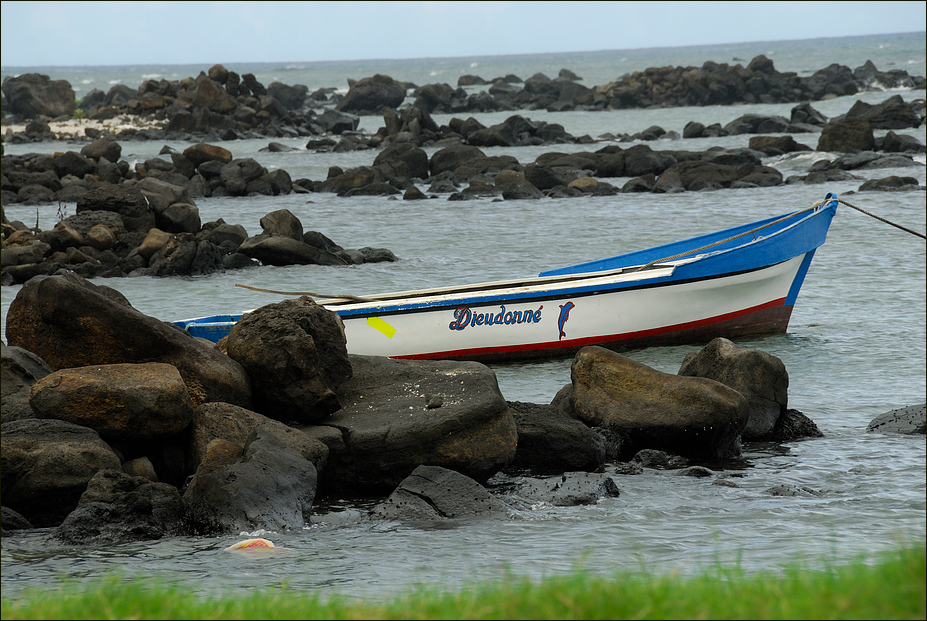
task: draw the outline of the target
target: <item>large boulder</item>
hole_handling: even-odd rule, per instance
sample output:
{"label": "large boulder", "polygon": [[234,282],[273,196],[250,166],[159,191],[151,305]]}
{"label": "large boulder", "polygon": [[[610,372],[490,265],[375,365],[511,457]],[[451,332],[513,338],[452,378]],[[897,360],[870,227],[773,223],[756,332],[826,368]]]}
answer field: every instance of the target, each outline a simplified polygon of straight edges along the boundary
{"label": "large boulder", "polygon": [[209,443],[205,457],[183,493],[183,497],[190,510],[194,529],[200,534],[237,534],[243,531],[302,529],[308,524],[317,488],[318,474],[313,464],[298,452],[282,443],[270,429],[259,425],[249,437],[243,450],[237,445],[222,439],[215,439]]}
{"label": "large boulder", "polygon": [[39,380],[51,373],[52,369],[40,358],[31,352],[19,347],[12,347],[0,342],[0,352],[2,352],[2,362],[0,362],[0,416],[3,423],[26,418],[34,418],[35,414],[29,402],[29,396],[32,386]]}
{"label": "large boulder", "polygon": [[829,122],[823,128],[816,147],[816,151],[845,153],[849,152],[872,151],[875,147],[875,140],[872,125],[863,117],[847,117],[842,119],[836,119]]}
{"label": "large boulder", "polygon": [[416,178],[425,179],[429,177],[429,162],[427,154],[423,149],[411,143],[392,143],[382,150],[377,156],[374,161],[374,166],[390,163],[402,163],[408,168],[408,178]]}
{"label": "large boulder", "polygon": [[237,252],[257,261],[264,265],[284,266],[289,265],[342,265],[349,263],[344,258],[319,248],[303,241],[279,235],[271,235],[262,233],[248,238],[239,245]]}
{"label": "large boulder", "polygon": [[41,115],[53,118],[65,115],[70,117],[76,109],[75,91],[66,80],[52,80],[46,75],[34,73],[28,73],[13,77],[6,77],[2,84],[2,91],[6,98],[5,112],[22,116],[26,118],[33,118]]}
{"label": "large boulder", "polygon": [[97,472],[89,482],[76,507],[54,531],[53,538],[71,545],[85,545],[116,544],[137,541],[158,539],[189,534],[189,524],[188,513],[178,489],[166,483],[159,483],[140,476],[133,476],[117,470],[102,470]]}
{"label": "large boulder", "polygon": [[145,194],[139,188],[119,185],[104,184],[85,193],[77,200],[76,214],[80,215],[85,212],[92,212],[96,211],[113,212],[119,215],[123,226],[129,230],[146,232],[155,226],[155,213],[151,208]]}
{"label": "large boulder", "polygon": [[579,351],[574,358],[571,368],[572,392],[569,397],[569,404],[573,415],[590,426],[608,425],[624,434],[631,453],[644,448],[653,448],[692,458],[739,458],[741,454],[741,435],[748,422],[747,400],[739,392],[714,380],[666,374],[602,347],[588,346]]}
{"label": "large boulder", "polygon": [[506,511],[506,505],[494,497],[478,482],[456,471],[441,467],[421,465],[414,469],[384,501],[375,506],[371,513],[374,518],[402,521],[432,522],[501,514]]}
{"label": "large boulder", "polygon": [[508,404],[515,422],[518,436],[517,450],[510,467],[528,469],[535,473],[575,471],[595,471],[606,461],[606,442],[602,435],[581,422],[565,414],[554,406],[510,401]]}
{"label": "large boulder", "polygon": [[122,148],[116,141],[108,137],[101,137],[88,144],[81,148],[80,154],[99,163],[103,158],[110,162],[117,162],[121,156]]}
{"label": "large boulder", "polygon": [[322,484],[337,489],[353,488],[383,490],[392,490],[420,464],[451,468],[482,483],[512,462],[516,451],[517,433],[513,418],[499,389],[495,374],[485,365],[472,362],[395,360],[381,357],[351,355],[354,376],[338,388],[338,395],[343,407],[321,426],[307,427],[306,431],[326,443],[331,451]]}
{"label": "large boulder", "polygon": [[340,407],[335,390],[353,374],[348,358],[343,324],[336,314],[317,304],[307,296],[262,307],[244,315],[231,329],[226,342],[228,356],[240,363],[252,380],[254,409],[271,418],[285,422],[295,421],[304,424],[318,423]]}
{"label": "large boulder", "polygon": [[209,443],[218,439],[237,445],[242,453],[256,429],[262,427],[270,431],[286,446],[295,450],[312,463],[318,471],[322,471],[327,461],[329,453],[328,447],[319,440],[297,429],[253,411],[226,403],[206,403],[196,408],[190,430],[186,451],[189,471],[195,472],[206,458]]}
{"label": "large boulder", "polygon": [[862,101],[856,101],[846,114],[846,118],[858,118],[866,120],[873,129],[893,129],[918,128],[923,122],[914,105],[905,103],[901,95],[894,95],[882,103],[873,105]]}
{"label": "large boulder", "polygon": [[477,147],[469,145],[452,145],[438,150],[431,157],[429,164],[430,171],[432,176],[436,176],[444,172],[454,172],[458,167],[471,160],[486,157],[485,153]]}
{"label": "large boulder", "polygon": [[363,113],[377,112],[384,107],[397,108],[401,105],[406,95],[406,86],[388,76],[377,74],[371,77],[360,79],[351,86],[343,99],[337,104],[336,110],[346,112]]}
{"label": "large boulder", "polygon": [[700,351],[691,353],[686,356],[678,372],[680,376],[708,378],[722,383],[736,390],[746,398],[749,416],[747,425],[743,432],[743,439],[752,441],[769,439],[781,414],[788,410],[788,396],[789,376],[784,364],[780,359],[765,352],[740,346],[727,339],[719,337],[714,339]]}
{"label": "large boulder", "polygon": [[240,364],[173,325],[148,316],[133,308],[124,296],[112,288],[96,285],[73,273],[62,271],[52,276],[32,279],[25,284],[8,309],[6,333],[8,343],[31,351],[40,357],[53,369],[124,363],[163,362],[177,368],[195,404],[219,400],[249,408],[251,403],[250,380]]}
{"label": "large boulder", "polygon": [[870,422],[866,429],[870,432],[893,433],[912,435],[925,435],[927,431],[927,405],[921,404],[892,410],[878,416]]}
{"label": "large boulder", "polygon": [[99,365],[60,369],[37,381],[31,390],[30,403],[38,418],[54,418],[94,429],[107,441],[149,441],[162,439],[176,434],[187,428],[193,417],[193,402],[176,367],[161,363]]}
{"label": "large boulder", "polygon": [[25,419],[1,424],[0,430],[0,471],[2,475],[2,503],[19,513],[37,527],[57,526],[77,505],[91,478],[100,470],[119,470],[121,466],[119,458],[94,430],[60,420]]}
{"label": "large boulder", "polygon": [[232,161],[232,154],[229,150],[222,147],[205,143],[198,143],[188,147],[183,151],[183,155],[197,168],[201,165],[207,162],[217,162],[222,164],[226,164]]}
{"label": "large boulder", "polygon": [[783,181],[782,174],[774,168],[748,163],[740,165],[727,165],[715,161],[690,160],[679,162],[671,166],[660,175],[655,184],[654,192],[671,192],[678,188],[688,191],[700,191],[733,187],[737,183],[768,187],[781,185]]}
{"label": "large boulder", "polygon": [[609,474],[603,473],[575,472],[566,472],[559,476],[547,478],[528,478],[506,491],[503,497],[508,504],[523,509],[529,509],[541,504],[556,506],[574,506],[595,504],[605,498],[620,497],[620,490],[615,481]]}
{"label": "large boulder", "polygon": [[273,236],[279,236],[291,238],[298,241],[303,241],[303,226],[299,219],[288,209],[281,209],[267,214],[260,219],[259,223],[262,228],[262,234]]}

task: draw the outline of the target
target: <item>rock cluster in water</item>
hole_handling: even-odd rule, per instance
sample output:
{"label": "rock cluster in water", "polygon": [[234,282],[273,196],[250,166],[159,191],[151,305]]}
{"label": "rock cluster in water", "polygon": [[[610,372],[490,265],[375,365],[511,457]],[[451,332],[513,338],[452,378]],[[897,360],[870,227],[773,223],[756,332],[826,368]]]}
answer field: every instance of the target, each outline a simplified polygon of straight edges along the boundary
{"label": "rock cluster in water", "polygon": [[[602,347],[583,347],[573,359],[570,382],[547,405],[506,401],[490,368],[475,362],[397,360],[347,354],[343,329],[336,315],[304,296],[250,312],[218,345],[193,337],[175,326],[140,313],[118,292],[65,271],[27,282],[10,306],[2,362],[2,529],[49,527],[53,538],[72,544],[95,544],[191,535],[235,534],[244,531],[305,528],[317,497],[350,494],[386,498],[369,511],[370,519],[436,521],[513,513],[540,502],[556,506],[584,505],[620,495],[620,477],[658,468],[686,476],[713,477],[719,486],[737,483],[700,464],[742,460],[742,441],[785,441],[822,435],[810,418],[788,406],[788,374],[779,358],[719,338],[686,357],[677,375],[659,372]],[[924,407],[919,406],[874,420],[869,430],[924,434]],[[513,485],[494,491],[485,484],[501,472],[513,477]]]}
{"label": "rock cluster in water", "polygon": [[[330,87],[309,93],[307,86],[275,82],[265,87],[253,74],[240,75],[218,64],[196,76],[177,81],[147,79],[136,88],[115,84],[106,94],[94,88],[78,104],[68,82],[33,73],[3,80],[3,113],[18,119],[70,117],[79,109],[81,118],[105,120],[124,115],[151,118],[164,127],[160,139],[183,139],[185,135],[214,133],[224,140],[258,135],[299,137],[357,129],[351,115],[378,114],[401,106],[411,91],[415,108],[432,115],[543,109],[550,111],[591,110],[763,103],[798,103],[854,94],[862,90],[906,87],[915,89],[924,88],[925,78],[909,75],[905,70],[879,71],[870,60],[854,70],[836,63],[807,77],[776,71],[772,61],[761,54],[746,66],[707,62],[701,67],[659,67],[626,75],[609,84],[590,87],[580,84],[582,78],[563,68],[555,79],[539,73],[523,80],[513,74],[488,80],[472,75],[460,76],[456,88],[444,83],[419,86],[379,74],[349,83],[350,88],[343,97]],[[159,130],[130,131],[134,137],[152,138]],[[468,93],[466,87],[488,85],[487,89]],[[32,129],[32,133],[41,133],[41,127]]]}

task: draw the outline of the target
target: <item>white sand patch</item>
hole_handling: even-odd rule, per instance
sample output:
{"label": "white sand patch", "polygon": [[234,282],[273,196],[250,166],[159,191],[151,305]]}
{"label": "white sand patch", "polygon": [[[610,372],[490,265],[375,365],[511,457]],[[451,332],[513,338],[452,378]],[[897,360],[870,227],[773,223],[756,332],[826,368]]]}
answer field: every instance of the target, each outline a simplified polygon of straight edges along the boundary
{"label": "white sand patch", "polygon": [[[49,130],[63,140],[87,138],[85,130],[90,128],[114,134],[126,129],[142,130],[147,129],[161,130],[167,121],[152,120],[128,115],[120,115],[111,119],[104,120],[72,119],[65,121],[49,121]],[[3,131],[5,142],[13,133],[23,133],[26,127],[25,123],[5,125]]]}

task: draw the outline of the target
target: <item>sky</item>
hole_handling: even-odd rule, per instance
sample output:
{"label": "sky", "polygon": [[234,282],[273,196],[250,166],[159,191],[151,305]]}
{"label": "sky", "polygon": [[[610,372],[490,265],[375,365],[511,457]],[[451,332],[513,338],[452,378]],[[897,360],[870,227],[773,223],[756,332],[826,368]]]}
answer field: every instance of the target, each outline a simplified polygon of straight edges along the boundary
{"label": "sky", "polygon": [[925,31],[927,2],[863,1],[841,2],[788,1],[746,2],[589,2],[585,1],[527,2],[344,2],[132,1],[108,2],[10,1],[0,1],[0,66],[27,67],[153,64],[206,64],[243,62],[293,62],[483,56],[650,48]]}

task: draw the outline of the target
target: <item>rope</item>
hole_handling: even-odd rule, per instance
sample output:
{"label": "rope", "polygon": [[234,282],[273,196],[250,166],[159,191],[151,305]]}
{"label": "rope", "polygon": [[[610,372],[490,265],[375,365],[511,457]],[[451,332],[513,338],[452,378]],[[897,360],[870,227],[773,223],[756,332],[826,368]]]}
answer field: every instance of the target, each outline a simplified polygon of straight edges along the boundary
{"label": "rope", "polygon": [[634,270],[635,273],[649,268],[657,264],[673,260],[709,249],[748,235],[754,234],[759,231],[810,211],[816,209],[821,205],[825,203],[829,199],[825,199],[814,204],[804,210],[798,211],[763,225],[722,240],[717,241],[702,247],[690,250],[671,256],[652,261]]}
{"label": "rope", "polygon": [[327,299],[343,299],[358,302],[369,302],[374,301],[371,299],[347,294],[335,295],[325,295],[309,292],[288,292],[265,289],[240,284],[236,284],[235,286],[258,292],[268,293],[293,296],[307,296],[312,298]]}
{"label": "rope", "polygon": [[912,230],[881,217],[866,211],[841,199],[837,199],[839,203],[843,204],[871,217],[890,225],[917,236],[923,239],[927,239],[926,235]]}

